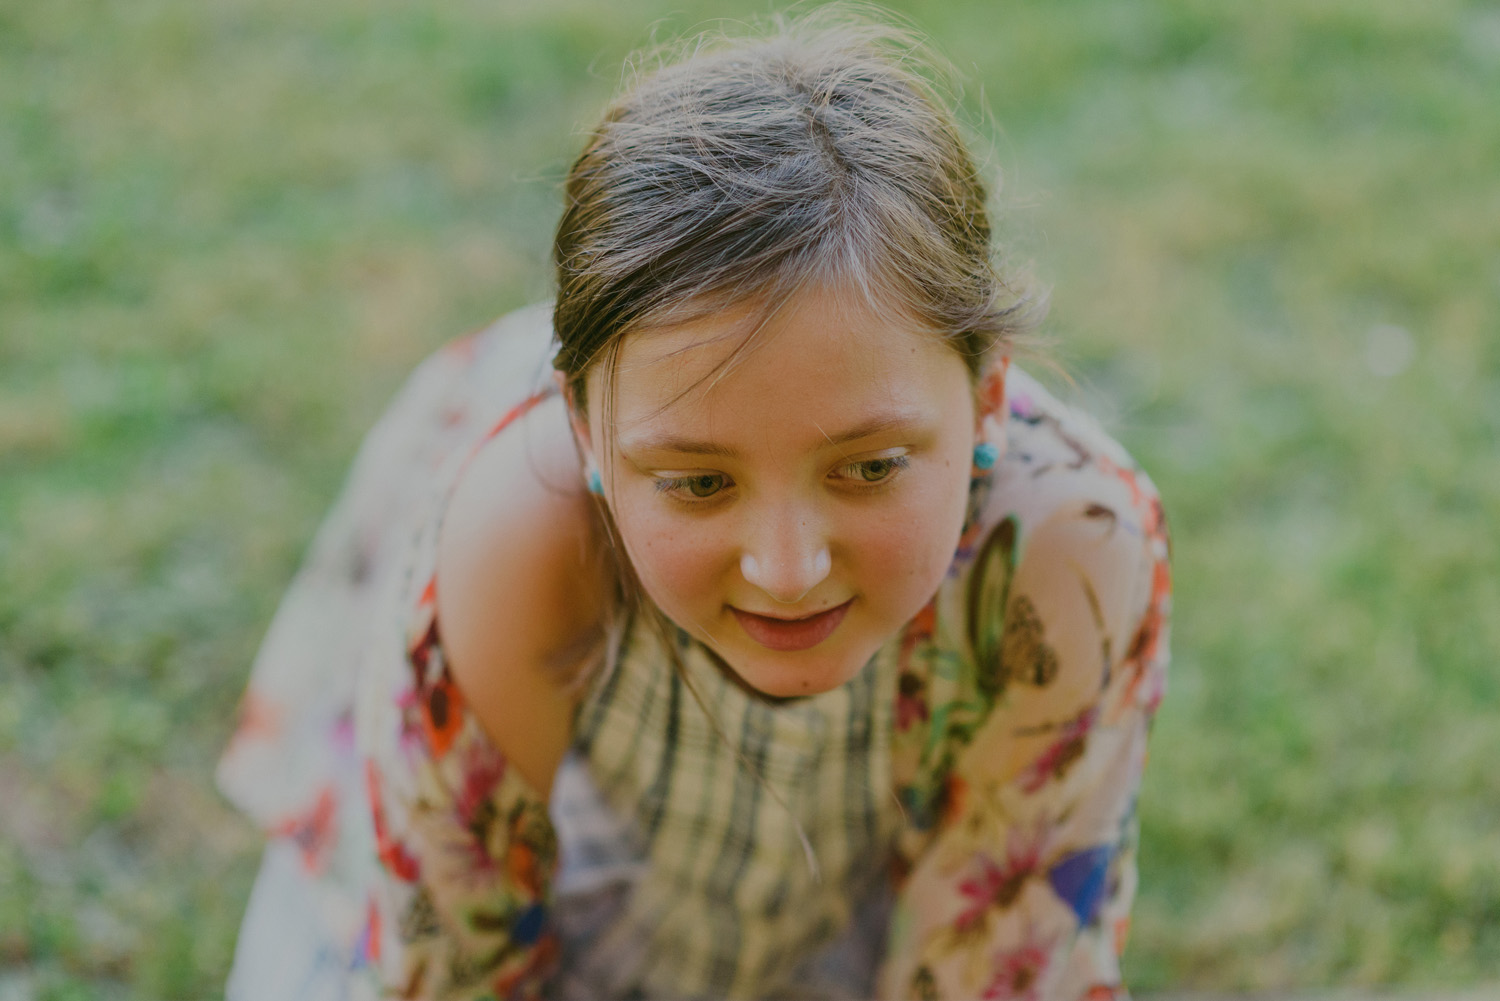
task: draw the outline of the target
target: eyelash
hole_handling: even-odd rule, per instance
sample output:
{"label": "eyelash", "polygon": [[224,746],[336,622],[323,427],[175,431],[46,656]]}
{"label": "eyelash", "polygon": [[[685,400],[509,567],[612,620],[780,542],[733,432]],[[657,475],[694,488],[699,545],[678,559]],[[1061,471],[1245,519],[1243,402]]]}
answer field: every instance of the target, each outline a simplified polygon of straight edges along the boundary
{"label": "eyelash", "polygon": [[840,467],[841,472],[855,471],[856,478],[861,467],[866,467],[876,464],[888,464],[888,473],[876,480],[855,479],[870,489],[886,485],[896,478],[899,474],[910,466],[910,458],[903,454],[895,454],[856,461]]}
{"label": "eyelash", "polygon": [[[688,476],[659,478],[655,482],[656,490],[686,504],[699,504],[712,501],[732,483],[726,475],[718,473],[701,473]],[[856,489],[874,491],[889,485],[899,474],[910,466],[909,456],[898,454],[856,461],[839,467],[839,472],[850,475],[843,477],[857,484]],[[697,481],[720,480],[722,484],[710,494],[699,496],[691,493],[692,487]],[[875,480],[862,479],[861,469],[876,464],[887,464],[886,474]]]}
{"label": "eyelash", "polygon": [[[728,477],[717,473],[701,473],[689,476],[660,478],[655,481],[657,491],[684,502],[696,504],[711,500],[729,484]],[[700,497],[690,494],[691,486],[694,482],[709,479],[721,479],[725,484],[711,494]]]}

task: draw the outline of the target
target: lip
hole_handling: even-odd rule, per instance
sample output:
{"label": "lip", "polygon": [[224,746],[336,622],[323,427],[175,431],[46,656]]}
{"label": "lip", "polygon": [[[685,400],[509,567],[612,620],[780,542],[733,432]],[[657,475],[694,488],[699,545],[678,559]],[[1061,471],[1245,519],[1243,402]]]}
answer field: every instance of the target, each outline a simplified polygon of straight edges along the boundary
{"label": "lip", "polygon": [[852,598],[839,605],[820,613],[798,619],[785,619],[761,615],[730,606],[742,629],[759,644],[771,650],[781,652],[798,651],[812,648],[827,639],[842,621],[854,599]]}

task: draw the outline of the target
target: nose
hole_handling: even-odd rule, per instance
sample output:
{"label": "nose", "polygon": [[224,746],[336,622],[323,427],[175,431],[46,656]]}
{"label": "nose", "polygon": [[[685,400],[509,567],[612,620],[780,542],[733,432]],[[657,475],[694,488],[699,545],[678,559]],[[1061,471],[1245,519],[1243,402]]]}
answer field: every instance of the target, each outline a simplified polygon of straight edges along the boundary
{"label": "nose", "polygon": [[800,601],[831,573],[831,558],[826,541],[806,516],[793,512],[788,512],[769,520],[753,533],[740,558],[741,571],[746,581],[764,592],[778,603],[793,604]]}

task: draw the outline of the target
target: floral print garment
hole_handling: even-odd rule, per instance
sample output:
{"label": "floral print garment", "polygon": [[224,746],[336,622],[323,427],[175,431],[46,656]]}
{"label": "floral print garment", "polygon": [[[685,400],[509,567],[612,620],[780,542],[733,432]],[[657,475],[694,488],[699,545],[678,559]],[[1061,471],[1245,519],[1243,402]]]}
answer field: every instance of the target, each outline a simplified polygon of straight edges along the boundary
{"label": "floral print garment", "polygon": [[1018,371],[1003,383],[990,376],[990,397],[1005,396],[1007,452],[989,478],[976,481],[981,516],[972,520],[953,567],[963,586],[941,589],[933,607],[912,623],[902,641],[894,781],[912,820],[900,845],[901,862],[909,866],[892,926],[882,992],[890,997],[1107,998],[1122,994],[1117,958],[1124,945],[1134,887],[1135,804],[1149,724],[1163,692],[1170,593],[1167,538],[1159,500],[1149,481],[1093,423],[1064,408]]}
{"label": "floral print garment", "polygon": [[[1096,425],[1057,403],[1028,376],[1000,365],[981,384],[987,436],[1002,452],[992,468],[974,470],[970,516],[948,578],[932,601],[876,659],[894,664],[885,698],[890,737],[871,773],[889,775],[900,821],[888,849],[869,858],[895,897],[873,981],[882,997],[1097,999],[1125,996],[1118,965],[1134,890],[1135,803],[1149,723],[1163,692],[1170,594],[1165,525],[1152,484]],[[485,736],[444,667],[430,570],[445,494],[470,454],[544,397],[546,311],[529,309],[443,351],[424,364],[367,440],[342,496],[279,611],[253,672],[239,729],[220,767],[220,786],[274,837],[230,981],[230,998],[270,996],[267,961],[320,963],[343,979],[339,997],[498,998],[547,996],[568,962],[551,911],[559,841],[546,805]],[[288,907],[312,910],[320,937],[274,935]],[[276,898],[273,860],[295,858],[297,901]]]}

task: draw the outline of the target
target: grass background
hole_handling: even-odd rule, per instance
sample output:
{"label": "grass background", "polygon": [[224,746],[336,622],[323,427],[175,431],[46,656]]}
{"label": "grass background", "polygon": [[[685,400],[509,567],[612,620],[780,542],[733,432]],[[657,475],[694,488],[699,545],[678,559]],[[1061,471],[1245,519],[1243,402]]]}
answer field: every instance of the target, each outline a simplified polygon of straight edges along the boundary
{"label": "grass background", "polygon": [[[1155,475],[1175,529],[1177,588],[1173,690],[1160,715],[1143,800],[1143,878],[1126,975],[1138,990],[1477,984],[1500,979],[1500,122],[1500,7],[1454,0],[1176,0],[899,3],[967,75],[966,105],[1008,179],[997,221],[1006,241],[1053,289],[1055,351],[1093,407]],[[763,14],[765,5],[603,0],[318,0],[0,0],[0,985],[15,998],[197,998],[218,994],[261,843],[214,794],[209,777],[260,633],[365,429],[409,367],[439,343],[548,292],[545,259],[561,173],[630,48],[718,17]]]}

